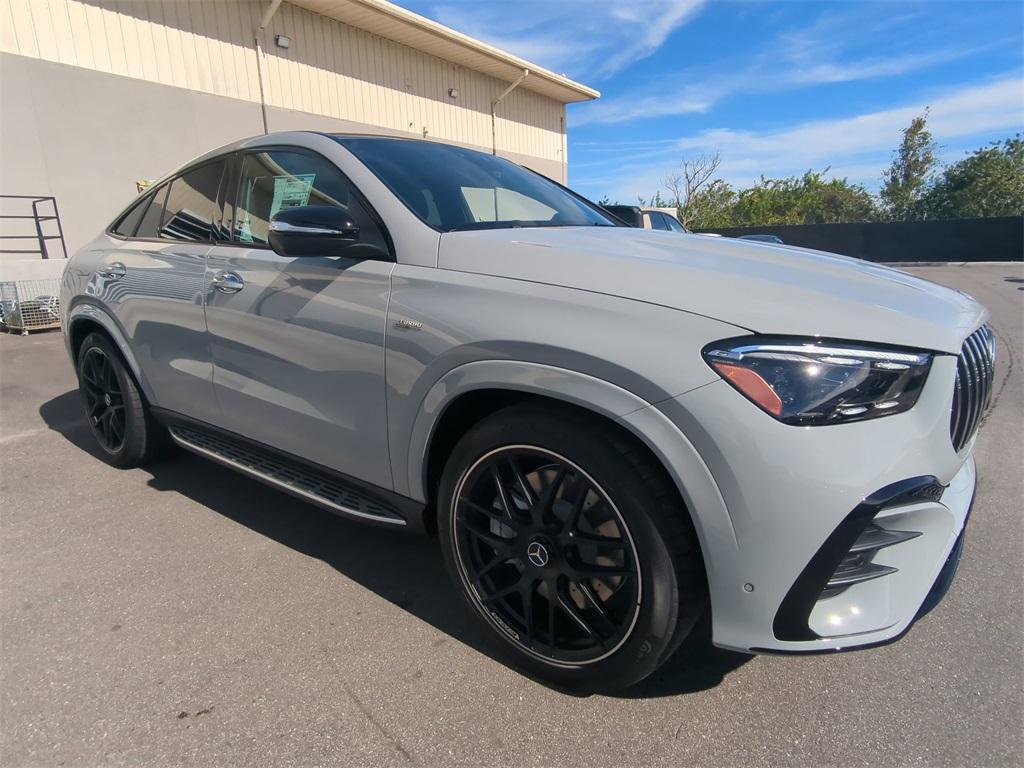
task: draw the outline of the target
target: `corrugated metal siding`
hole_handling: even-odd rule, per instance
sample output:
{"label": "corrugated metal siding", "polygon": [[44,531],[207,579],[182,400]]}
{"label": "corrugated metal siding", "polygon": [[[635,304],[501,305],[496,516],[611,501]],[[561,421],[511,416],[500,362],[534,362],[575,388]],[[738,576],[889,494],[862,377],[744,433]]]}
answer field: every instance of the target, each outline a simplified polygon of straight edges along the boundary
{"label": "corrugated metal siding", "polygon": [[[266,36],[264,81],[268,105],[368,124],[434,138],[484,147],[491,146],[490,104],[507,83],[284,2],[271,24]],[[0,0],[0,47],[2,51],[258,103],[259,79],[252,34],[267,3],[225,0],[203,2],[183,0]],[[520,87],[498,107],[498,149],[564,163],[562,131],[564,104]],[[290,49],[278,48],[273,41],[278,33],[292,39]],[[457,88],[460,96],[450,99],[448,89]]]}

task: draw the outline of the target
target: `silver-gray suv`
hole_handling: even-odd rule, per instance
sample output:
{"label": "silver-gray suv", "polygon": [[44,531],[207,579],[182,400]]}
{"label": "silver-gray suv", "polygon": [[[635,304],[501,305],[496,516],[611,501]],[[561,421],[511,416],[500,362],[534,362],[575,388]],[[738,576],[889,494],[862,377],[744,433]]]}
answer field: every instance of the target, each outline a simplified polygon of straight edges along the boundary
{"label": "silver-gray suv", "polygon": [[383,137],[292,132],[245,140],[202,156],[157,183],[70,261],[64,278],[61,312],[89,423],[111,464],[132,468],[152,459],[171,442],[353,519],[438,535],[454,583],[470,606],[524,667],[560,683],[609,688],[632,685],[662,664],[708,610],[715,644],[750,652],[815,652],[881,643],[898,637],[949,586],[975,489],[974,438],[992,389],[995,348],[983,308],[970,297],[879,266],[801,249],[624,227],[596,206],[545,178],[492,155],[438,143]]}

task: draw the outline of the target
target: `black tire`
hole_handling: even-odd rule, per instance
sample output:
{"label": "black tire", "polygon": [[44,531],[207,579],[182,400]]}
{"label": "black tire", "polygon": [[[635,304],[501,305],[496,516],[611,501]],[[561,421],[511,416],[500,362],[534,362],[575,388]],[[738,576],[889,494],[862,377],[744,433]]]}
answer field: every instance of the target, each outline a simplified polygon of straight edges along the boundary
{"label": "black tire", "polygon": [[76,367],[86,419],[106,461],[115,467],[128,468],[141,466],[155,459],[165,451],[169,443],[169,438],[165,429],[154,420],[133,377],[124,364],[122,356],[108,337],[100,332],[93,332],[85,338],[80,348]]}
{"label": "black tire", "polygon": [[525,403],[501,410],[472,427],[451,452],[440,482],[437,501],[439,533],[446,566],[463,599],[512,653],[516,663],[537,676],[567,687],[591,690],[621,690],[647,677],[672,655],[703,613],[708,599],[704,566],[690,519],[664,472],[633,439],[587,413],[554,405]]}

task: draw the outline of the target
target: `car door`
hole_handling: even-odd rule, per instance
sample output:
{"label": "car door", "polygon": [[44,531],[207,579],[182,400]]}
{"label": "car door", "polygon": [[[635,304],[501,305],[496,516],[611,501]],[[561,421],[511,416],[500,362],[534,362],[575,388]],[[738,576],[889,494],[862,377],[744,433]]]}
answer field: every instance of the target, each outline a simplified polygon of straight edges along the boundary
{"label": "car door", "polygon": [[296,147],[245,152],[236,156],[229,197],[234,209],[229,243],[216,245],[209,254],[207,269],[206,314],[212,352],[214,389],[221,410],[216,424],[233,433],[381,487],[392,488],[387,442],[384,366],[384,338],[393,259],[367,260],[355,249],[352,256],[288,258],[276,254],[268,245],[269,219],[282,208],[303,205],[343,206],[360,231],[359,241],[378,245],[380,254],[392,253],[384,225],[338,167],[318,154]]}
{"label": "car door", "polygon": [[156,188],[125,214],[115,226],[112,234],[124,241],[105,255],[92,283],[92,289],[120,323],[158,407],[206,421],[218,413],[213,395],[211,358],[204,313],[206,257],[221,217],[218,197],[228,163],[222,158],[194,167]]}

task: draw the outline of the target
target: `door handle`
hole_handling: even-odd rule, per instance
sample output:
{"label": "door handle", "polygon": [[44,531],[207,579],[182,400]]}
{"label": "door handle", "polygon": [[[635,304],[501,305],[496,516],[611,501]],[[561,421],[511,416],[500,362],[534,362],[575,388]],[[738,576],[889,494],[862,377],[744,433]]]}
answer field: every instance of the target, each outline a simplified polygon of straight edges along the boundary
{"label": "door handle", "polygon": [[226,294],[236,293],[244,288],[244,281],[241,276],[236,273],[224,270],[220,270],[214,276],[212,282],[213,286],[219,291]]}
{"label": "door handle", "polygon": [[124,264],[119,262],[114,262],[97,269],[96,274],[101,277],[109,279],[122,279],[126,274],[126,268]]}

